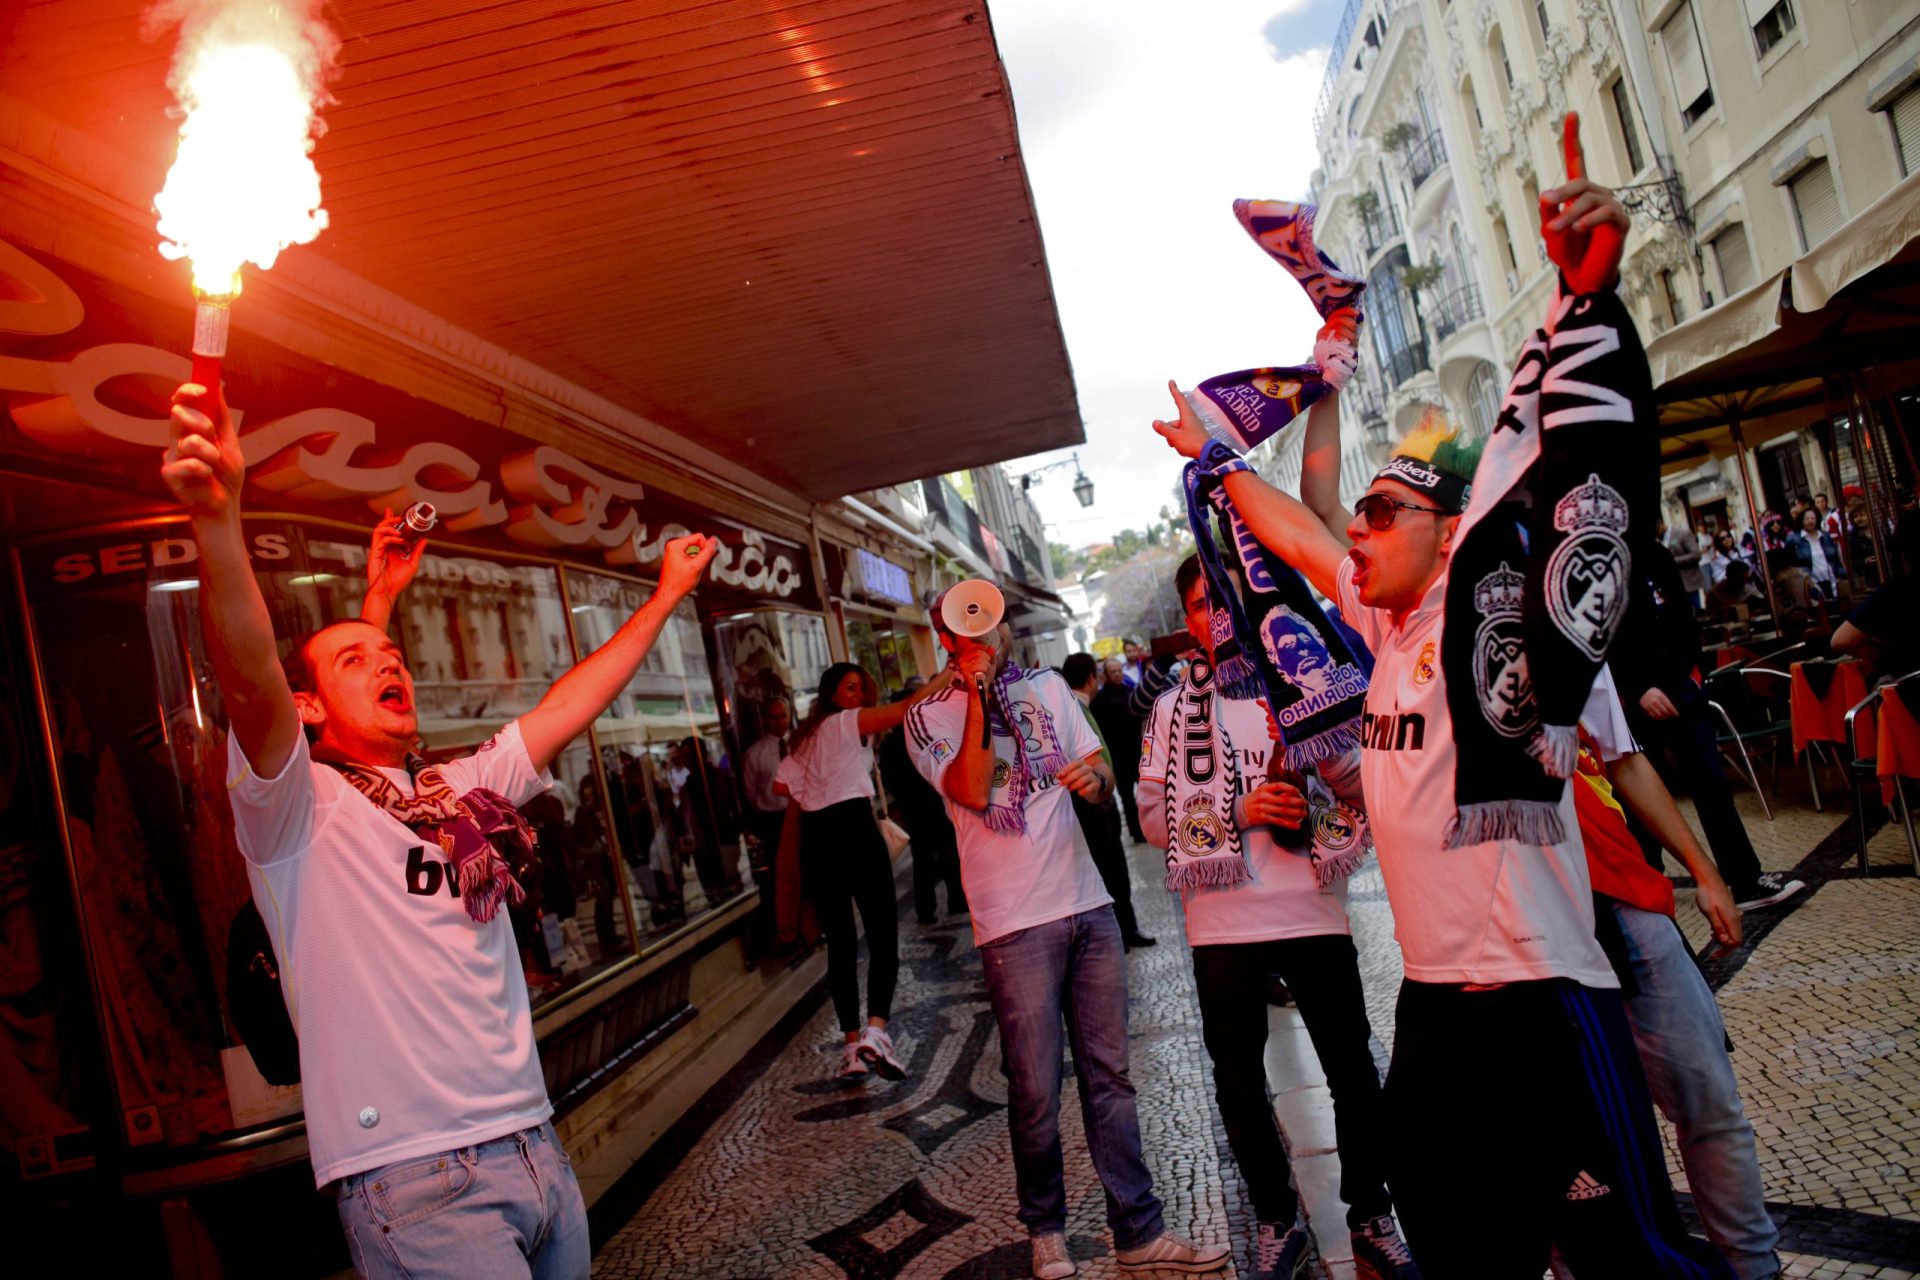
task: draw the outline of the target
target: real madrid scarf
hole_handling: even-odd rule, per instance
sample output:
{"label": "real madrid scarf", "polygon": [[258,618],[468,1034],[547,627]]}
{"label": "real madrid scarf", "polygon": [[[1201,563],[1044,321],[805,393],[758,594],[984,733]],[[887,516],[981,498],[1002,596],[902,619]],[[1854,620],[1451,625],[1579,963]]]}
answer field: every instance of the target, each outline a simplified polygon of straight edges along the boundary
{"label": "real madrid scarf", "polygon": [[[1222,720],[1216,714],[1216,696],[1226,696],[1216,687],[1214,667],[1204,659],[1191,663],[1181,686],[1172,693],[1171,721],[1164,728],[1167,746],[1164,776],[1167,831],[1167,887],[1170,891],[1235,884],[1251,877],[1235,813],[1236,799],[1253,787],[1243,784],[1238,753]],[[1364,812],[1342,801],[1331,784],[1314,773],[1300,774],[1308,804],[1309,844],[1300,853],[1310,858],[1318,887],[1327,892],[1361,864],[1373,846]]]}
{"label": "real madrid scarf", "polygon": [[1010,660],[988,687],[987,714],[996,758],[984,820],[990,829],[1001,832],[1026,832],[1025,806],[1035,771],[1048,778],[1065,768],[1068,761],[1051,716],[1035,698],[1018,696],[1031,691],[1020,684],[1028,674]]}
{"label": "real madrid scarf", "polygon": [[[1223,443],[1210,442],[1199,460],[1188,463],[1183,473],[1189,519],[1208,586],[1219,688],[1230,697],[1265,697],[1284,738],[1284,764],[1302,772],[1317,762],[1360,746],[1358,728],[1368,683],[1346,638],[1332,625],[1298,572],[1264,547],[1241,520],[1226,493],[1222,473],[1245,466]],[[1220,542],[1234,549],[1234,563],[1228,563]]]}
{"label": "real madrid scarf", "polygon": [[1648,365],[1631,318],[1615,293],[1567,295],[1563,281],[1545,329],[1535,331],[1524,347],[1473,482],[1470,503],[1456,530],[1446,595],[1442,655],[1456,752],[1455,815],[1446,834],[1447,847],[1459,848],[1502,838],[1545,845],[1567,839],[1558,806],[1577,760],[1577,718],[1627,609],[1633,543],[1649,536],[1658,485],[1657,422]]}
{"label": "real madrid scarf", "polygon": [[1190,664],[1183,684],[1175,692],[1166,753],[1167,889],[1177,892],[1184,889],[1237,883],[1251,877],[1234,814],[1234,803],[1241,790],[1238,756],[1225,728],[1214,715],[1215,670],[1207,660],[1201,657]]}
{"label": "real madrid scarf", "polygon": [[324,760],[369,800],[426,839],[432,840],[449,860],[464,908],[472,919],[483,924],[492,920],[503,901],[517,906],[527,898],[518,876],[527,877],[535,864],[535,834],[518,809],[497,793],[478,787],[457,796],[440,771],[417,754],[409,754],[406,765],[415,782],[415,794],[409,798],[380,770],[352,762]]}
{"label": "real madrid scarf", "polygon": [[1235,200],[1234,213],[1253,240],[1298,281],[1326,323],[1318,334],[1310,364],[1250,369],[1210,377],[1183,395],[1212,434],[1246,452],[1273,436],[1332,390],[1342,387],[1357,369],[1357,353],[1347,336],[1363,319],[1357,300],[1367,287],[1363,281],[1345,273],[1313,243],[1312,230],[1317,208],[1307,203]]}

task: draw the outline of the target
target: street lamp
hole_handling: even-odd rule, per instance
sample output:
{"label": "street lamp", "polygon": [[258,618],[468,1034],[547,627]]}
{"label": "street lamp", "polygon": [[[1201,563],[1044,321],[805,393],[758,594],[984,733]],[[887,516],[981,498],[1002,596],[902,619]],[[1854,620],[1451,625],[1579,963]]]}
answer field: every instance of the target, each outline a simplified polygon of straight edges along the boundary
{"label": "street lamp", "polygon": [[1050,470],[1071,465],[1075,468],[1077,476],[1071,488],[1083,509],[1092,506],[1094,499],[1094,483],[1081,470],[1076,451],[1069,459],[1046,464],[1018,476],[1023,492],[1038,485],[1042,474]]}

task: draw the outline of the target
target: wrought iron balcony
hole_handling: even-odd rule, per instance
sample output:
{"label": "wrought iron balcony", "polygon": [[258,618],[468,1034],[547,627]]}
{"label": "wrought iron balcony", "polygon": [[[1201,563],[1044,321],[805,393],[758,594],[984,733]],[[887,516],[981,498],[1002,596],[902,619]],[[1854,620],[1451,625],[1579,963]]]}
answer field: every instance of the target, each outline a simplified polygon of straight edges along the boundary
{"label": "wrought iron balcony", "polygon": [[1411,188],[1416,191],[1448,160],[1442,137],[1437,129],[1422,138],[1410,144],[1405,153],[1405,165],[1410,181]]}
{"label": "wrought iron balcony", "polygon": [[1484,318],[1484,306],[1477,287],[1468,283],[1453,290],[1442,297],[1434,309],[1433,335],[1436,342],[1442,342],[1467,325]]}
{"label": "wrought iron balcony", "polygon": [[1374,211],[1361,214],[1362,237],[1366,247],[1366,253],[1370,257],[1403,233],[1396,213],[1390,202],[1382,200]]}
{"label": "wrought iron balcony", "polygon": [[1426,339],[1413,339],[1407,346],[1394,350],[1389,354],[1382,371],[1389,386],[1396,389],[1415,376],[1430,367]]}

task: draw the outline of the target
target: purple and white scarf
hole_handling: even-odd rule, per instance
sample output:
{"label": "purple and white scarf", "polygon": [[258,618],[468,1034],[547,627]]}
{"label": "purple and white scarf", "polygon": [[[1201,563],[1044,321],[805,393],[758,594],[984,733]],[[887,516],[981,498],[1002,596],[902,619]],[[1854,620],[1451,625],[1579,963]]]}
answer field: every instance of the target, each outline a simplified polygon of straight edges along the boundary
{"label": "purple and white scarf", "polygon": [[1033,776],[1053,777],[1066,767],[1068,760],[1052,717],[1024,681],[1028,674],[1010,659],[988,687],[987,716],[993,742],[995,764],[984,821],[990,829],[1001,832],[1026,832],[1025,807]]}

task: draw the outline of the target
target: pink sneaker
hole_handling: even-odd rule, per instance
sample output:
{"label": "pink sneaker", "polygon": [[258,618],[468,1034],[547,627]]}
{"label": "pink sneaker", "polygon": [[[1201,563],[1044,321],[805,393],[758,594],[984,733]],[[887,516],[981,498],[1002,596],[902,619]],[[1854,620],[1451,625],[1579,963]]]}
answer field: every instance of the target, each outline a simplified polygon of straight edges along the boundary
{"label": "pink sneaker", "polygon": [[906,1069],[896,1055],[893,1043],[886,1030],[869,1024],[863,1031],[857,1049],[863,1061],[885,1080],[896,1081],[906,1078]]}

